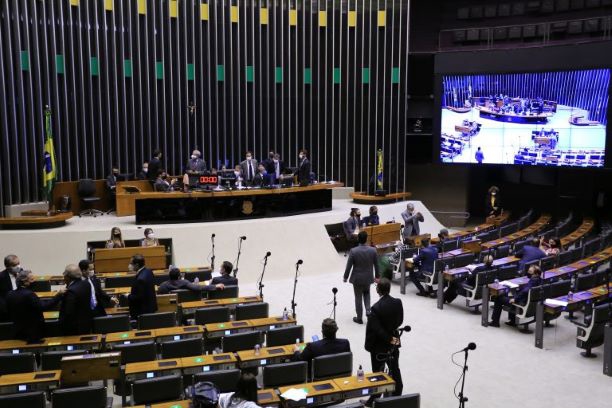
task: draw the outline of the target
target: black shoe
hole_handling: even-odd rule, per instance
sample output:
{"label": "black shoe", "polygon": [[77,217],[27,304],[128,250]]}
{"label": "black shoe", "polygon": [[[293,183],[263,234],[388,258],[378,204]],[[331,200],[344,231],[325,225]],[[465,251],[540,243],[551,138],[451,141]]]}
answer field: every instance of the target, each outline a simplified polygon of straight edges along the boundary
{"label": "black shoe", "polygon": [[360,324],[363,324],[363,320],[356,317],[353,317],[353,322]]}
{"label": "black shoe", "polygon": [[455,298],[449,299],[450,298],[445,298],[444,301],[445,303],[450,304],[455,300]]}
{"label": "black shoe", "polygon": [[512,321],[509,321],[505,322],[505,325],[512,327],[516,327],[518,325],[514,322]]}
{"label": "black shoe", "polygon": [[430,291],[428,294],[429,297],[432,298],[437,298],[437,293],[433,291]]}
{"label": "black shoe", "polygon": [[415,294],[418,296],[425,297],[429,297],[429,294],[428,293],[424,291],[421,291]]}
{"label": "black shoe", "polygon": [[365,407],[371,407],[372,405],[372,400],[370,399],[366,400],[359,400],[359,404],[360,403]]}
{"label": "black shoe", "polygon": [[494,327],[495,327],[499,328],[500,326],[499,322],[490,321],[488,324],[489,326]]}

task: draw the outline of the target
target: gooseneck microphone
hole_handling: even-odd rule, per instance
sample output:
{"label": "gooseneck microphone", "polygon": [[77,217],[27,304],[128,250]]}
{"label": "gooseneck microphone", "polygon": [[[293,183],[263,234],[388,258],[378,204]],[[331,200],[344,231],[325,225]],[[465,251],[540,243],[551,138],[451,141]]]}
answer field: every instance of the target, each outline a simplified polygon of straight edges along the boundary
{"label": "gooseneck microphone", "polygon": [[245,240],[248,238],[245,236],[241,236],[240,238],[241,240]]}
{"label": "gooseneck microphone", "polygon": [[299,265],[303,264],[303,260],[299,259],[301,260],[298,260],[296,264]]}
{"label": "gooseneck microphone", "polygon": [[470,342],[467,347],[466,347],[461,351],[475,350],[476,348],[476,343],[472,342]]}
{"label": "gooseneck microphone", "polygon": [[211,238],[215,238],[216,234],[214,233],[212,233]]}
{"label": "gooseneck microphone", "polygon": [[336,287],[333,287],[332,290],[333,294],[337,294],[338,290]]}
{"label": "gooseneck microphone", "polygon": [[270,251],[267,251],[265,256],[263,260],[263,267],[258,283],[259,292],[259,296],[263,299],[263,288],[264,286],[263,281],[266,268],[268,260],[268,257],[272,255]]}
{"label": "gooseneck microphone", "polygon": [[265,256],[266,258],[270,256],[271,256],[271,252],[269,251],[268,251]]}

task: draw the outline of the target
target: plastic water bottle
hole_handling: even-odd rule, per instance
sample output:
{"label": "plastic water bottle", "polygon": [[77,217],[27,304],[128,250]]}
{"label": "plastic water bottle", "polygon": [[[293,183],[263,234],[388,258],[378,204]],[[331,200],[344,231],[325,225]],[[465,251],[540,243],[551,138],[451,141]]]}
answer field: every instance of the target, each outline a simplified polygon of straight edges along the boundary
{"label": "plastic water bottle", "polygon": [[357,371],[357,380],[361,382],[362,381],[364,380],[365,376],[364,371],[361,364],[359,367]]}
{"label": "plastic water bottle", "polygon": [[395,218],[394,216],[392,219],[393,224],[394,223],[396,223]]}
{"label": "plastic water bottle", "polygon": [[448,273],[450,268],[449,269],[449,265],[447,264],[446,264],[444,269],[445,273]]}
{"label": "plastic water bottle", "polygon": [[286,306],[283,311],[282,318],[284,320],[288,320],[288,312]]}
{"label": "plastic water bottle", "polygon": [[573,292],[571,291],[569,291],[567,296],[567,300],[570,301],[574,300],[573,299]]}
{"label": "plastic water bottle", "polygon": [[194,283],[197,284],[199,283],[199,279],[197,276],[194,280]]}
{"label": "plastic water bottle", "polygon": [[256,355],[260,355],[260,345],[258,344],[257,343],[254,347],[254,354]]}
{"label": "plastic water bottle", "polygon": [[494,281],[494,282],[497,286],[499,283],[499,279],[496,278]]}

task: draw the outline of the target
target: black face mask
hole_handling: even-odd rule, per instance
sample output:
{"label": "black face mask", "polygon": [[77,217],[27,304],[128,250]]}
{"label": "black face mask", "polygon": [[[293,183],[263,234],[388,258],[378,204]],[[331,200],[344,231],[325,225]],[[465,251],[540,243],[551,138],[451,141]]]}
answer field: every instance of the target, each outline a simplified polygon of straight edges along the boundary
{"label": "black face mask", "polygon": [[165,180],[166,178],[167,180],[167,175],[163,175],[161,178]]}

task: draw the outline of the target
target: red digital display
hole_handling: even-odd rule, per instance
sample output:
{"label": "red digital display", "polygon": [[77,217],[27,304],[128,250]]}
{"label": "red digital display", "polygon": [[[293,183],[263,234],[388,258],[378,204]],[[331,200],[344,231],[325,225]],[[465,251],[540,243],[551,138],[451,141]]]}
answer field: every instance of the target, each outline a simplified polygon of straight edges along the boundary
{"label": "red digital display", "polygon": [[199,180],[200,184],[218,184],[218,177],[216,176],[201,176]]}

